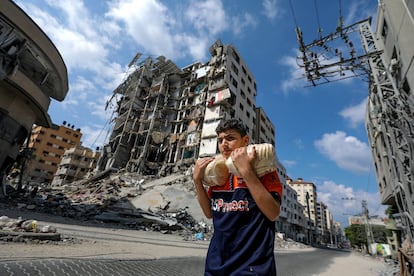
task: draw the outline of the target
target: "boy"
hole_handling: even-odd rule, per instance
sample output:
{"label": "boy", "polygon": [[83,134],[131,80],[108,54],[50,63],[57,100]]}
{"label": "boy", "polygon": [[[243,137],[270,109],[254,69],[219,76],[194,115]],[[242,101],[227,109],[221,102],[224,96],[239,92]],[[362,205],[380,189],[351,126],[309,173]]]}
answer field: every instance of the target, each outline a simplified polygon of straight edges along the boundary
{"label": "boy", "polygon": [[279,217],[282,192],[282,185],[275,171],[258,178],[253,168],[253,164],[257,152],[253,149],[249,155],[246,147],[249,142],[249,137],[243,124],[238,119],[222,120],[216,129],[218,137],[218,145],[221,155],[226,159],[231,157],[242,178],[231,175],[223,186],[210,186],[207,192],[202,182],[206,167],[215,157],[202,158],[197,161],[194,168],[193,177],[199,203],[206,217],[213,218],[214,233],[210,243],[205,265],[205,275],[226,275],[276,275],[276,268],[274,256],[275,220]]}

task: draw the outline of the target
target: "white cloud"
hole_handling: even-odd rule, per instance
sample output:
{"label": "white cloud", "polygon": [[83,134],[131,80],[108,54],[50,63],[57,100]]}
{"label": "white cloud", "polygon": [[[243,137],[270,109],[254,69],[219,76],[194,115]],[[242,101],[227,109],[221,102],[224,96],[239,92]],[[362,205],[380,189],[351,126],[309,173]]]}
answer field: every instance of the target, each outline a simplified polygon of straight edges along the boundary
{"label": "white cloud", "polygon": [[122,24],[121,29],[125,29],[124,35],[128,35],[137,43],[143,47],[148,51],[148,54],[159,55],[165,55],[171,58],[175,58],[177,55],[174,49],[174,38],[172,34],[174,29],[175,21],[174,17],[169,12],[167,7],[158,1],[152,0],[119,0],[121,1],[110,2],[109,9],[105,16],[109,19]]}
{"label": "white cloud", "polygon": [[298,50],[295,50],[296,55],[294,56],[284,56],[281,61],[280,63],[288,67],[288,70],[289,74],[286,79],[282,81],[281,86],[282,91],[286,94],[291,90],[297,89],[298,88],[302,88],[307,85],[308,85],[305,79],[305,71],[303,68],[299,68],[296,56],[299,56],[300,54]]}
{"label": "white cloud", "polygon": [[[91,114],[103,120],[108,121],[112,114],[112,109],[110,109],[111,108],[113,103],[108,103],[111,97],[110,96],[98,97],[95,101],[91,101],[87,103],[88,108],[89,106],[90,112]],[[108,105],[109,109],[105,110]]]}
{"label": "white cloud", "polygon": [[224,9],[222,2],[219,0],[208,0],[206,1],[192,1],[188,9],[186,10],[185,15],[186,17],[199,33],[203,33],[208,34],[215,36],[228,28],[228,24],[226,20],[227,16]]}
{"label": "white cloud", "polygon": [[376,16],[377,6],[365,0],[356,0],[351,3],[346,16],[344,20],[344,25],[349,25],[354,23],[362,19],[365,19],[371,17],[375,20]]}
{"label": "white cloud", "polygon": [[263,13],[268,19],[273,20],[280,14],[277,4],[277,0],[265,0],[262,2],[263,10],[264,8]]}
{"label": "white cloud", "polygon": [[220,0],[196,1],[190,1],[188,5],[178,8],[170,9],[165,5],[159,1],[153,0],[121,0],[109,4],[109,10],[106,14],[107,18],[119,24],[117,28],[121,29],[125,29],[125,33],[144,49],[147,55],[163,55],[172,60],[190,57],[193,60],[200,60],[204,59],[211,42],[217,39],[218,34],[229,29],[231,23]]}
{"label": "white cloud", "polygon": [[358,127],[360,124],[364,123],[365,119],[366,106],[367,102],[367,98],[365,98],[362,102],[354,106],[349,107],[342,110],[339,114],[344,118],[350,121],[351,126],[354,128]]}
{"label": "white cloud", "polygon": [[302,150],[305,147],[303,142],[302,139],[298,138],[297,138],[293,140],[293,142],[296,146],[297,148]]}
{"label": "white cloud", "polygon": [[253,28],[254,30],[258,24],[257,20],[250,14],[249,13],[245,13],[241,16],[236,16],[232,17],[232,30],[234,34],[238,36],[242,36],[246,34],[246,30],[249,28]]}
{"label": "white cloud", "polygon": [[296,161],[292,160],[285,160],[281,161],[281,162],[285,167],[290,168],[296,165],[297,163]]}
{"label": "white cloud", "polygon": [[314,143],[317,149],[325,156],[336,163],[338,167],[356,173],[365,173],[369,172],[372,165],[371,152],[369,147],[366,143],[359,141],[356,137],[350,136],[346,136],[346,132],[338,131],[337,132],[324,134],[321,139],[318,140]]}
{"label": "white cloud", "polygon": [[367,202],[367,206],[370,216],[377,215],[381,217],[385,217],[385,211],[387,206],[380,204],[380,197],[379,192],[371,193],[361,190],[355,190],[351,187],[348,187],[342,184],[338,184],[333,181],[324,181],[321,185],[317,185],[318,200],[326,204],[333,215],[335,220],[340,222],[346,226],[348,221],[348,216],[359,215],[363,214],[362,203],[363,199]]}
{"label": "white cloud", "polygon": [[82,127],[81,126],[81,131],[83,135],[82,138],[83,146],[88,147],[94,150],[96,149],[94,148],[104,145],[105,142],[107,142],[107,128],[104,127],[106,126],[98,125],[91,125],[89,124]]}

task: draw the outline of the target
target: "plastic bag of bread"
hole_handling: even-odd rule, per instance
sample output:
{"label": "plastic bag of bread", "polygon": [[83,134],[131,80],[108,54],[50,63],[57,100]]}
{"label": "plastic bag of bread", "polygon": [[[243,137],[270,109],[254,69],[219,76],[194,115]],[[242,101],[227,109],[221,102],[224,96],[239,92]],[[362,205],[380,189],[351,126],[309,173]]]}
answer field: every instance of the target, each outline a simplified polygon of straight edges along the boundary
{"label": "plastic bag of bread", "polygon": [[[260,177],[266,174],[276,170],[276,158],[275,151],[273,145],[266,143],[260,144],[252,144],[247,146],[247,151],[249,154],[254,146],[256,150],[256,158],[254,161],[254,168],[258,177]],[[226,165],[231,173],[235,175],[240,177],[240,173],[230,157],[226,161]]]}
{"label": "plastic bag of bread", "polygon": [[224,185],[229,176],[230,175],[229,170],[226,165],[226,161],[224,157],[220,155],[217,155],[213,161],[208,164],[205,170],[203,181],[204,184],[208,186],[219,186]]}
{"label": "plastic bag of bread", "polygon": [[[217,155],[215,160],[208,164],[206,168],[203,181],[205,185],[210,186],[219,186],[224,185],[230,174],[231,173],[237,176],[241,176],[237,168],[230,157],[226,161],[221,155]],[[260,144],[253,144],[247,146],[247,151],[249,154],[254,146],[256,150],[256,158],[254,162],[254,168],[258,177],[260,177],[266,174],[276,170],[276,160],[275,151],[273,145],[266,143]]]}

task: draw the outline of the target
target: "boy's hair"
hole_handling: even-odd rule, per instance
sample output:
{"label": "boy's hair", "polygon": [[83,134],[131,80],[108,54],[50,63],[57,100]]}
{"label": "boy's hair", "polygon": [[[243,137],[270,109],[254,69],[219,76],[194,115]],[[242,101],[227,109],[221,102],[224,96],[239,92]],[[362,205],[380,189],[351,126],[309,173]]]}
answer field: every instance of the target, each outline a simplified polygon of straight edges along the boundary
{"label": "boy's hair", "polygon": [[243,123],[239,120],[235,119],[229,119],[225,120],[221,120],[217,127],[216,128],[216,132],[218,136],[221,133],[230,129],[234,129],[235,130],[243,137],[247,135],[247,129]]}

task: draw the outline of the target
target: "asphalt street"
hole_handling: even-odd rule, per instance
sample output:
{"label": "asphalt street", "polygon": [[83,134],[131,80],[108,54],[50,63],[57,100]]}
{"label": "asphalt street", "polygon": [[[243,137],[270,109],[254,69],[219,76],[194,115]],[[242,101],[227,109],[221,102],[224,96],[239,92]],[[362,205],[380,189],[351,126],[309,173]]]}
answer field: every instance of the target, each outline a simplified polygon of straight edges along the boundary
{"label": "asphalt street", "polygon": [[152,276],[175,275],[190,276],[203,275],[204,259],[199,257],[190,258],[174,258],[151,260],[128,260],[106,259],[74,259],[70,258],[62,259],[32,259],[16,261],[4,261],[0,262],[0,275],[4,276],[21,275],[39,276],[84,275],[96,276],[97,275],[113,276],[117,275],[122,276],[135,275]]}
{"label": "asphalt street", "polygon": [[[5,276],[12,276],[28,275],[32,276],[65,275],[87,275],[94,276],[98,275],[107,276],[123,275],[162,276],[192,276],[203,275],[204,257],[183,257],[181,258],[171,258],[138,260],[128,259],[124,260],[118,259],[87,259],[65,258],[41,258],[13,260],[6,260],[0,261],[0,275]],[[392,268],[387,269],[382,266],[374,266],[369,270],[370,274],[366,274],[366,270],[361,270],[358,273],[358,263],[349,262],[349,269],[333,268],[335,258],[346,258],[353,253],[320,249],[311,251],[295,252],[290,251],[282,252],[276,252],[276,259],[278,276],[302,276],[333,275],[337,276],[346,275],[358,276],[377,275],[393,275],[385,273]],[[334,270],[335,274],[331,274]]]}
{"label": "asphalt street", "polygon": [[[47,275],[105,275],[182,276],[190,275],[192,276],[203,275],[204,262],[209,240],[195,240],[185,236],[115,228],[97,224],[87,225],[65,218],[48,217],[38,213],[27,214],[27,212],[21,213],[4,207],[3,213],[10,217],[36,217],[40,223],[55,226],[62,235],[62,241],[56,242],[20,242],[0,241],[0,276]],[[295,243],[277,243],[275,253],[278,276],[339,276],[343,275],[362,276],[385,276],[393,274],[384,273],[389,267],[379,258],[363,256],[355,252],[305,247],[291,246]]]}

